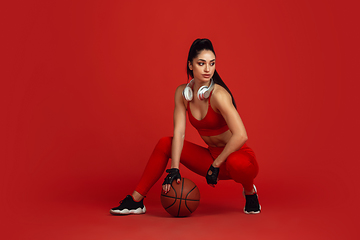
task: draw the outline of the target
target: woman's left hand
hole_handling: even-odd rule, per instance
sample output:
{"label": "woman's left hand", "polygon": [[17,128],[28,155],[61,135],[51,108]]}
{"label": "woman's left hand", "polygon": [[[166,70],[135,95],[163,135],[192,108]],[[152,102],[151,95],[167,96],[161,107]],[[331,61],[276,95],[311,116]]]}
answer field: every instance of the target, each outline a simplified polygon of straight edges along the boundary
{"label": "woman's left hand", "polygon": [[218,181],[219,168],[215,167],[212,166],[214,165],[211,165],[208,171],[206,176],[207,184],[208,184],[214,188]]}

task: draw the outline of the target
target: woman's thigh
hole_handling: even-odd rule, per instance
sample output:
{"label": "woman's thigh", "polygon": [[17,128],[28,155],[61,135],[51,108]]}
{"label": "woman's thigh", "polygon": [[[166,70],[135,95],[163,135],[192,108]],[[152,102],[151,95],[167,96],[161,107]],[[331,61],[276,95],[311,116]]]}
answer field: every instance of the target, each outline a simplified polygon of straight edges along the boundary
{"label": "woman's thigh", "polygon": [[208,149],[185,140],[184,143],[183,148],[180,159],[180,162],[186,167],[190,170],[200,175],[205,177],[210,166],[213,162],[214,160],[211,155]]}
{"label": "woman's thigh", "polygon": [[[187,141],[184,141],[184,145],[183,150],[181,156],[180,162],[186,167],[190,170],[200,175],[205,177],[210,167],[214,160],[214,158],[211,154],[208,148],[203,147],[192,143]],[[226,180],[231,179],[226,168],[225,163],[220,166],[219,176],[218,176],[220,180]]]}

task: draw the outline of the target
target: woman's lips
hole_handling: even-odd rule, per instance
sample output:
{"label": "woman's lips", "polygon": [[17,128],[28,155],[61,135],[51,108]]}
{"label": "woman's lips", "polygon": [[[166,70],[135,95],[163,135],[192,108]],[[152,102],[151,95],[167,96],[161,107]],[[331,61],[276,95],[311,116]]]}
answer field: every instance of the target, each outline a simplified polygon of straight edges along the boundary
{"label": "woman's lips", "polygon": [[203,77],[206,78],[210,78],[210,74],[203,74]]}

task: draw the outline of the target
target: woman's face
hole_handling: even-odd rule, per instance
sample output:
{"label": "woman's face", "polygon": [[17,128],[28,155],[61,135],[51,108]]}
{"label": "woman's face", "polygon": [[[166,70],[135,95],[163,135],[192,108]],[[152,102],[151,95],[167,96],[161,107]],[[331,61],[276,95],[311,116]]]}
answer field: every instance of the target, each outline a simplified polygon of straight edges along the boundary
{"label": "woman's face", "polygon": [[210,50],[202,50],[192,61],[192,63],[189,62],[189,69],[193,71],[194,79],[207,82],[211,79],[215,71],[215,57],[214,53]]}

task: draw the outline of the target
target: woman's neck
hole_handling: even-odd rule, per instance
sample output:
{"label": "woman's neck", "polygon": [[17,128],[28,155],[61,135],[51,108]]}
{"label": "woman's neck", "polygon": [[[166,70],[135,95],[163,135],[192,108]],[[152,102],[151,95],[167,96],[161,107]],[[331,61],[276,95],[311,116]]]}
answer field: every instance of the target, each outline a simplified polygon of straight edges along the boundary
{"label": "woman's neck", "polygon": [[205,86],[209,87],[211,83],[211,80],[207,81],[200,81],[194,78],[194,82],[193,91],[196,92],[203,86]]}

